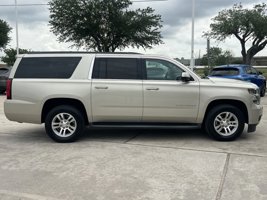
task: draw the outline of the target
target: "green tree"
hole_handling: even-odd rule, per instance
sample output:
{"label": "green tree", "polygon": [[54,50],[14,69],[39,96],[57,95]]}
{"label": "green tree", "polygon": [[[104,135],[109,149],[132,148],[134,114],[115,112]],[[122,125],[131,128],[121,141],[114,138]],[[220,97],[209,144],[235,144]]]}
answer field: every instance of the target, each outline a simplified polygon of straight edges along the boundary
{"label": "green tree", "polygon": [[1,50],[6,47],[6,46],[10,40],[9,33],[11,31],[11,27],[9,26],[7,22],[1,19],[0,20],[0,50]]}
{"label": "green tree", "polygon": [[125,47],[150,48],[154,45],[162,43],[160,31],[161,25],[161,15],[155,15],[153,9],[149,7],[145,9],[136,9],[138,10],[129,9],[129,6],[133,3],[129,0],[52,0],[49,2],[50,8],[50,19],[49,23],[51,27],[51,31],[57,36],[60,42],[73,42],[75,47],[83,47],[101,52],[113,52],[117,49],[123,50]]}
{"label": "green tree", "polygon": [[223,51],[221,48],[217,47],[211,47],[209,51],[209,60],[208,58],[208,54],[203,55],[202,61],[201,64],[204,65],[209,65],[211,67],[215,66],[222,65],[230,64],[232,62],[233,58],[233,56],[231,52],[229,51]]}
{"label": "green tree", "polygon": [[[14,64],[16,60],[16,56],[17,52],[16,49],[10,48],[11,49],[6,49],[4,50],[5,56],[4,56],[1,58],[2,62],[6,63],[9,66],[13,66],[13,64]],[[19,53],[21,54],[25,54],[26,53],[30,51],[26,49],[19,49]]]}
{"label": "green tree", "polygon": [[263,3],[261,4],[255,5],[253,9],[245,9],[241,4],[237,4],[232,7],[234,8],[224,10],[220,12],[216,17],[212,19],[213,21],[210,26],[211,30],[206,35],[217,40],[222,41],[231,36],[235,36],[240,42],[241,46],[241,52],[243,59],[243,63],[247,64],[251,64],[252,58],[259,52],[264,49],[267,44],[267,5]]}

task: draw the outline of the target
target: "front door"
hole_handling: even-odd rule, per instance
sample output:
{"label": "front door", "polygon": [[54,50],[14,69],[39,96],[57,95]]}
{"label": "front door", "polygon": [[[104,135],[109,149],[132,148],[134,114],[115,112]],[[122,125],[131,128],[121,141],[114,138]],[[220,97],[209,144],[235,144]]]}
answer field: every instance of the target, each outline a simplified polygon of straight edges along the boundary
{"label": "front door", "polygon": [[197,118],[199,102],[199,82],[192,79],[192,81],[186,83],[181,81],[181,76],[184,71],[176,65],[168,61],[156,59],[144,59],[143,62],[146,80],[143,81],[144,103],[143,122],[158,122],[189,123],[195,123]]}

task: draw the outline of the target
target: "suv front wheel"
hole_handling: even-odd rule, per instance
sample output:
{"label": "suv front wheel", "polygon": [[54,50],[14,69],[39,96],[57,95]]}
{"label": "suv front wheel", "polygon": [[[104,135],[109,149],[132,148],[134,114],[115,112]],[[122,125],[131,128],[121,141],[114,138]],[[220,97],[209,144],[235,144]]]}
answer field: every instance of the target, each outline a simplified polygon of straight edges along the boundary
{"label": "suv front wheel", "polygon": [[243,114],[237,107],[229,105],[220,105],[215,107],[210,111],[209,112],[205,121],[205,128],[208,134],[212,137],[217,140],[224,141],[229,141],[234,140],[239,137],[243,133],[245,122],[245,120]]}
{"label": "suv front wheel", "polygon": [[52,109],[48,114],[45,120],[45,125],[46,131],[49,137],[53,139],[54,141],[64,143],[68,142],[72,142],[78,139],[78,137],[82,134],[84,127],[84,119],[80,111],[75,108],[71,106],[65,105],[61,105],[63,106],[58,106]]}

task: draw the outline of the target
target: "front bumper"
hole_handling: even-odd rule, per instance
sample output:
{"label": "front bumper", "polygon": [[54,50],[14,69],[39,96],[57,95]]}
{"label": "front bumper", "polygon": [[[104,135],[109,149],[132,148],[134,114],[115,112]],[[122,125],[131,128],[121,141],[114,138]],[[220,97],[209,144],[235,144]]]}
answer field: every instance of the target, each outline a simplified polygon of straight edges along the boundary
{"label": "front bumper", "polygon": [[261,105],[255,105],[251,111],[250,110],[249,121],[248,128],[247,132],[255,132],[256,130],[256,126],[260,123],[263,113],[263,106]]}
{"label": "front bumper", "polygon": [[247,133],[248,131],[248,133],[253,132],[257,131],[256,130],[256,128],[257,124],[252,124],[248,125]]}

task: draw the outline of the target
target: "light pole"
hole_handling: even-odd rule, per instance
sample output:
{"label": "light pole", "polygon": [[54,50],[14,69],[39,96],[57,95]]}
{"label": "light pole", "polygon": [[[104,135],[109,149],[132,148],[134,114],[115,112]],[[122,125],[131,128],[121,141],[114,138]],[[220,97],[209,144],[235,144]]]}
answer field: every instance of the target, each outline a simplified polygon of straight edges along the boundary
{"label": "light pole", "polygon": [[211,39],[207,38],[207,53],[208,65],[208,69],[210,66],[210,40]]}
{"label": "light pole", "polygon": [[16,22],[16,47],[17,55],[19,55],[19,43],[18,28],[18,11],[17,4],[17,0],[15,0],[15,8]]}
{"label": "light pole", "polygon": [[195,65],[194,52],[194,29],[195,13],[195,0],[192,0],[192,30],[191,45],[191,58],[190,65],[190,69],[193,70]]}

